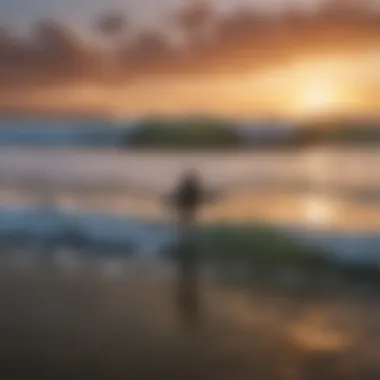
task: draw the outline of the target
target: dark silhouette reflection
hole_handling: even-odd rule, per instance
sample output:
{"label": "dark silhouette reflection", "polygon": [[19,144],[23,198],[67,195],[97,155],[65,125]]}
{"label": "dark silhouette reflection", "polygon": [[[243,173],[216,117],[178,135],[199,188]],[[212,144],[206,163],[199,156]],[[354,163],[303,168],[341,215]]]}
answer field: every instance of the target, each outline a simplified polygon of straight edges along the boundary
{"label": "dark silhouette reflection", "polygon": [[186,327],[194,327],[198,325],[200,321],[200,286],[199,282],[200,274],[200,259],[196,240],[194,235],[195,231],[188,227],[183,229],[177,254],[178,276],[177,300],[179,313],[182,321]]}
{"label": "dark silhouette reflection", "polygon": [[178,269],[177,297],[178,307],[181,319],[186,327],[196,327],[200,321],[200,310],[199,275],[200,265],[199,248],[197,244],[196,233],[196,222],[199,209],[202,203],[203,193],[203,188],[201,179],[198,173],[194,170],[190,170],[184,173],[173,196],[173,204],[178,218],[179,240],[177,247],[176,258]]}

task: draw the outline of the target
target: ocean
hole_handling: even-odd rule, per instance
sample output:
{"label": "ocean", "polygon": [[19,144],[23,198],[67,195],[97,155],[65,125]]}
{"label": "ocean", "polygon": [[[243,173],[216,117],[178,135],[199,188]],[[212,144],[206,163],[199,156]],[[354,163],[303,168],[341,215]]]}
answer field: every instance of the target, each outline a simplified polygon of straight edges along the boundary
{"label": "ocean", "polygon": [[[220,202],[205,207],[202,214],[203,221],[250,222],[263,221],[327,248],[342,258],[379,261],[377,251],[380,241],[380,199],[353,195],[360,190],[380,195],[380,176],[376,174],[380,163],[380,151],[376,149],[319,147],[289,151],[251,151],[224,153],[175,153],[131,150],[119,142],[134,128],[133,122],[92,120],[46,120],[4,119],[0,121],[0,233],[4,241],[13,240],[9,237],[24,235],[46,239],[75,230],[93,244],[109,244],[116,247],[132,243],[133,250],[141,255],[156,252],[175,236],[171,215],[160,201],[160,197],[171,191],[179,174],[188,167],[199,169],[207,187],[226,189],[226,195]],[[264,188],[260,187],[262,183],[273,184]]]}

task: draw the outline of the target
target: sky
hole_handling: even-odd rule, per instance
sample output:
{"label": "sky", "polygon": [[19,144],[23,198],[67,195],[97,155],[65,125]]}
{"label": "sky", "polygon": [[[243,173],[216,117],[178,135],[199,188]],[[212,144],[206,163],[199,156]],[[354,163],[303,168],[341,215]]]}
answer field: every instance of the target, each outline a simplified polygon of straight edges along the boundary
{"label": "sky", "polygon": [[1,0],[0,8],[0,112],[6,113],[91,114],[124,115],[209,113],[215,115],[272,115],[303,117],[327,114],[375,114],[380,108],[380,15],[375,10],[380,8],[380,0],[324,0],[324,6],[317,0],[77,0]]}
{"label": "sky", "polygon": [[[110,10],[117,10],[124,11],[133,17],[134,20],[138,25],[156,23],[158,19],[166,14],[167,12],[180,7],[192,0],[84,0],[80,1],[76,0],[2,0],[0,3],[0,23],[7,25],[15,26],[25,31],[33,22],[40,18],[56,18],[68,23],[82,30],[85,30],[92,17],[103,12]],[[289,4],[295,4],[305,7],[313,6],[319,0],[212,0],[213,4],[220,10],[225,11],[244,5],[254,6],[263,9],[278,9],[284,7]]]}

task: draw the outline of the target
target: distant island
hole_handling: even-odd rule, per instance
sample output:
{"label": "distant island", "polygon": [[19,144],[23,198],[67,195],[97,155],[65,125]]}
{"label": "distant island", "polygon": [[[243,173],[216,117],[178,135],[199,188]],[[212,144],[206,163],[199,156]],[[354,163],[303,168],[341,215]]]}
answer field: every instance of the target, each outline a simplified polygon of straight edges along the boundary
{"label": "distant island", "polygon": [[169,149],[228,149],[295,148],[319,145],[367,145],[380,144],[380,122],[372,122],[339,120],[319,121],[296,123],[281,123],[249,122],[241,123],[222,119],[200,118],[178,119],[148,118],[137,122],[132,132],[128,132],[125,142],[125,146],[136,148]]}
{"label": "distant island", "polygon": [[207,119],[180,119],[176,120],[154,119],[144,119],[137,124],[133,131],[128,137],[126,142],[128,146],[140,148],[162,148],[181,149],[204,148],[238,148],[245,145],[245,141],[235,128],[233,124],[225,120]]}
{"label": "distant island", "polygon": [[192,150],[260,150],[299,149],[316,146],[345,146],[368,147],[380,145],[380,119],[334,119],[298,121],[282,119],[248,119],[201,117],[148,117],[137,119],[116,119],[99,117],[62,119],[58,117],[8,117],[0,117],[0,145],[54,146],[81,147],[102,147],[138,150],[171,150],[175,151]]}

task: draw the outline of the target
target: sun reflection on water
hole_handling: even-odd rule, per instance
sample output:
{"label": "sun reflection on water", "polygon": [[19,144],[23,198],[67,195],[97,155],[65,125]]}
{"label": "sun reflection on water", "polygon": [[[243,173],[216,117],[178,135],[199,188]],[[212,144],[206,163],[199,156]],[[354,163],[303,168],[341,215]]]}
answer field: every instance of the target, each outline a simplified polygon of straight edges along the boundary
{"label": "sun reflection on water", "polygon": [[331,204],[326,200],[321,197],[312,197],[306,199],[304,203],[305,218],[307,223],[313,225],[325,226],[330,225],[333,219],[335,211]]}

